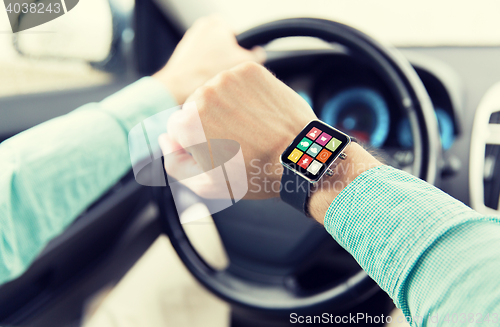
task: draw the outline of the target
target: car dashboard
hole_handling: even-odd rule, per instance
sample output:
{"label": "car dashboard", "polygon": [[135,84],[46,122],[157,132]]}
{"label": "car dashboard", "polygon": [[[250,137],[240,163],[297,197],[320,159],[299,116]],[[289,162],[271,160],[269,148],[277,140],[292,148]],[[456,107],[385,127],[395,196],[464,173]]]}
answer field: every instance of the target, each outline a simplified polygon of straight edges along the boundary
{"label": "car dashboard", "polygon": [[[386,84],[372,68],[353,56],[343,47],[334,45],[331,49],[300,50],[294,51],[268,51],[269,59],[268,68],[279,78],[302,96],[315,112],[318,118],[357,138],[370,148],[388,164],[410,172],[413,159],[413,143],[411,129],[408,118],[397,106]],[[439,172],[436,186],[465,203],[470,204],[471,193],[484,191],[469,188],[476,183],[469,184],[469,160],[471,147],[483,147],[485,144],[471,145],[472,128],[476,110],[481,100],[490,87],[500,80],[500,68],[493,59],[493,54],[500,52],[499,48],[470,48],[444,47],[442,48],[408,48],[398,49],[412,65],[422,82],[429,96],[434,108],[439,130],[441,147],[441,157],[439,163]],[[499,192],[493,185],[500,185],[500,180],[492,181],[493,177],[485,183],[486,191],[485,198],[492,209],[498,209],[498,201],[490,201],[500,197]],[[497,157],[486,160],[487,168],[493,173]],[[495,154],[494,145],[488,145],[487,154]],[[481,170],[485,167],[472,168]]]}
{"label": "car dashboard", "polygon": [[[413,160],[413,135],[408,117],[397,105],[387,85],[372,68],[349,55],[343,48],[328,50],[304,51],[271,54],[270,70],[304,98],[315,112],[319,119],[355,137],[366,146],[377,151],[378,156],[388,164],[411,172]],[[432,101],[438,123],[443,151],[449,150],[461,131],[461,100],[455,95],[460,93],[460,85],[454,78],[452,70],[444,65],[436,70],[442,74],[439,78],[428,66],[438,66],[434,60],[427,63],[419,56],[419,66],[414,66]]]}

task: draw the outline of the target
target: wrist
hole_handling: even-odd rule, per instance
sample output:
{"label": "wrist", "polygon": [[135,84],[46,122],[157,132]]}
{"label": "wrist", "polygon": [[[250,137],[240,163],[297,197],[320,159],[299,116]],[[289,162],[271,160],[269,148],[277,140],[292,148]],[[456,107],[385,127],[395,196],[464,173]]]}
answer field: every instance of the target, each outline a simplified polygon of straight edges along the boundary
{"label": "wrist", "polygon": [[311,216],[320,223],[323,224],[326,211],[337,195],[341,193],[347,186],[352,181],[364,172],[374,167],[383,165],[357,143],[352,143],[343,151],[347,156],[345,160],[338,159],[335,163],[336,166],[332,169],[334,172],[333,176],[329,176],[325,175],[318,183],[311,188],[311,195],[308,201],[308,211]]}
{"label": "wrist", "polygon": [[152,77],[158,80],[168,91],[175,99],[178,105],[183,104],[189,96],[195,89],[189,85],[186,85],[186,81],[195,80],[194,78],[184,76],[179,74],[174,71],[176,70],[169,69],[168,64],[163,69],[152,75]]}

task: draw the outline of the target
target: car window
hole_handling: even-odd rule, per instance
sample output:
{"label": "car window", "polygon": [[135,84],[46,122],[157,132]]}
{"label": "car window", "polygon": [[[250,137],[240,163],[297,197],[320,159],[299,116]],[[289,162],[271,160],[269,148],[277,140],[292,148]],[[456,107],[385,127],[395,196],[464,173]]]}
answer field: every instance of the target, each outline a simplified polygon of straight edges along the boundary
{"label": "car window", "polygon": [[[67,32],[71,26],[74,30],[85,30],[88,38],[92,38],[94,44],[102,48],[101,55],[105,56],[111,44],[112,19],[107,0],[86,0],[79,2],[75,8],[54,20],[33,28],[13,34],[5,7],[0,4],[0,97],[51,91],[58,91],[96,85],[101,85],[111,82],[111,74],[96,69],[83,59],[54,55],[46,56],[25,54],[21,55],[14,45],[16,38],[26,40],[26,44],[36,44],[36,40],[40,40],[42,44],[49,38],[53,38]],[[87,46],[80,37],[71,38],[71,44],[67,44],[67,49],[77,53],[83,53]],[[81,28],[79,24],[85,24],[87,28]]]}

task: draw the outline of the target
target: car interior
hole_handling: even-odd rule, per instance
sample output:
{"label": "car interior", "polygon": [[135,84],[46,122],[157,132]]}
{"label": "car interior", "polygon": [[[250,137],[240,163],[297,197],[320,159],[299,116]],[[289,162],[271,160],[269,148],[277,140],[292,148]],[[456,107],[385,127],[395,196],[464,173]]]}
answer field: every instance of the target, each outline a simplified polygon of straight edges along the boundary
{"label": "car interior", "polygon": [[[168,238],[185,269],[204,288],[229,307],[228,324],[232,326],[290,326],[289,314],[311,315],[326,312],[344,314],[360,312],[389,315],[395,309],[392,301],[341,246],[317,223],[277,200],[240,201],[203,222],[182,224],[168,186],[151,187],[138,184],[132,170],[80,216],[66,231],[51,242],[22,276],[0,287],[0,325],[9,326],[81,326],[89,301],[103,290],[117,285],[139,261],[161,235]],[[360,30],[346,21],[306,12],[302,14],[254,17],[238,31],[237,41],[243,47],[263,46],[267,53],[266,68],[303,97],[321,120],[353,136],[383,159],[385,163],[408,172],[432,184],[481,213],[500,215],[500,35],[496,32],[494,41],[465,44],[386,44],[371,36],[369,29]],[[109,50],[104,59],[84,60],[92,69],[107,76],[104,83],[49,90],[0,95],[0,141],[57,116],[63,115],[84,104],[101,100],[141,77],[153,74],[165,64],[185,31],[196,17],[220,10],[228,16],[245,9],[239,2],[162,0],[105,1],[109,7],[110,23]],[[209,228],[217,234],[227,257],[227,265],[214,268],[185,228],[191,224]],[[23,48],[23,33],[10,40],[19,56],[43,63],[46,58],[43,54],[28,55],[30,50]],[[165,179],[160,159],[145,166],[141,173],[145,179]],[[196,202],[196,195],[185,189],[186,206]]]}

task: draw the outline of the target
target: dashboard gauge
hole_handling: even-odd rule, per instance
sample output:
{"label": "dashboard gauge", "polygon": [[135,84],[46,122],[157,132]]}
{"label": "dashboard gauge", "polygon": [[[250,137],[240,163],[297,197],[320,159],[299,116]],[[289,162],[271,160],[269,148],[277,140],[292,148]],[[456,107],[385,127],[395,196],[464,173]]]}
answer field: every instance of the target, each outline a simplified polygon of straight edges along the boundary
{"label": "dashboard gauge", "polygon": [[452,117],[445,110],[437,108],[435,111],[438,122],[438,126],[439,128],[442,146],[444,150],[448,150],[453,145],[455,138],[455,126]]}
{"label": "dashboard gauge", "polygon": [[320,115],[321,120],[346,132],[375,147],[381,147],[389,135],[390,117],[387,104],[382,95],[372,89],[361,87],[357,87],[341,91],[326,102]]}
{"label": "dashboard gauge", "polygon": [[[455,139],[455,129],[453,121],[451,116],[444,110],[439,108],[435,108],[435,113],[438,123],[439,130],[442,146],[444,150],[448,150],[452,146]],[[405,148],[411,148],[413,145],[413,140],[411,128],[408,118],[404,118],[399,122],[398,127],[397,135],[398,141],[401,146]]]}
{"label": "dashboard gauge", "polygon": [[404,148],[412,148],[413,146],[413,138],[411,126],[408,118],[406,117],[402,119],[401,119],[398,125],[397,130],[397,138],[400,145]]}

